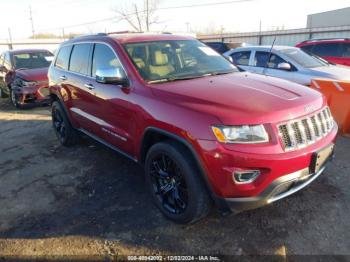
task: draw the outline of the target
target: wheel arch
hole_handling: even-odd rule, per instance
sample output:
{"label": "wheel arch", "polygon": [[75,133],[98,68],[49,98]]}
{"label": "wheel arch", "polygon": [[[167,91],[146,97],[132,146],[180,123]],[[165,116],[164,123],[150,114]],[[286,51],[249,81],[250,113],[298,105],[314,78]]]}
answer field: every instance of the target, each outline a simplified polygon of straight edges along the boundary
{"label": "wheel arch", "polygon": [[184,138],[177,135],[156,127],[147,127],[142,137],[141,144],[139,160],[140,158],[140,164],[144,164],[148,150],[156,143],[163,141],[167,141],[171,140],[180,144],[185,147],[185,148],[192,157],[195,165],[199,172],[201,180],[203,181],[206,188],[211,198],[219,209],[220,213],[224,215],[231,213],[231,211],[226,202],[215,194],[209,181],[206,174],[202,161],[195,150],[192,144]]}

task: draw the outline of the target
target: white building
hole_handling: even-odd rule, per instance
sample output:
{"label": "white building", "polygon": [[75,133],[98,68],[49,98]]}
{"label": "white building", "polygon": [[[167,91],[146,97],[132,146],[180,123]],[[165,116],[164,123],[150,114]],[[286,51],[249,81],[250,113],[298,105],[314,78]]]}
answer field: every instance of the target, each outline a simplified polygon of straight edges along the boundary
{"label": "white building", "polygon": [[346,26],[350,25],[350,7],[346,7],[348,8],[344,8],[325,12],[313,14],[308,15],[307,20],[307,28],[331,27],[342,26]]}

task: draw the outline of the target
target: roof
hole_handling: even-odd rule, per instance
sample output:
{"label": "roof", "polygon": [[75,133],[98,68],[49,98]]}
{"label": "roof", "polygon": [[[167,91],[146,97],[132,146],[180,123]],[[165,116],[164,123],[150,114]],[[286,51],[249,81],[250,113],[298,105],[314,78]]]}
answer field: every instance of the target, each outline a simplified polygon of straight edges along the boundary
{"label": "roof", "polygon": [[82,40],[86,40],[91,41],[96,40],[107,39],[105,38],[111,39],[111,38],[118,42],[122,44],[129,43],[143,42],[154,41],[178,40],[191,40],[195,39],[195,38],[188,36],[183,36],[164,33],[163,34],[147,33],[129,33],[115,34],[111,33],[113,34],[105,34],[89,35],[77,37],[67,41],[70,42],[78,42]]}
{"label": "roof", "polygon": [[50,52],[49,50],[45,49],[18,49],[14,50],[10,50],[9,52],[12,54],[18,54],[29,53],[44,52]]}
{"label": "roof", "polygon": [[[236,48],[235,51],[242,50],[254,50],[269,51],[271,48],[271,46],[270,46],[264,45],[266,46],[249,46]],[[273,50],[278,51],[289,49],[297,49],[296,47],[290,46],[275,45],[274,47],[273,45]]]}
{"label": "roof", "polygon": [[350,38],[324,38],[322,39],[312,39],[306,40],[302,42],[301,43],[301,44],[306,43],[323,42],[337,42],[350,41]]}

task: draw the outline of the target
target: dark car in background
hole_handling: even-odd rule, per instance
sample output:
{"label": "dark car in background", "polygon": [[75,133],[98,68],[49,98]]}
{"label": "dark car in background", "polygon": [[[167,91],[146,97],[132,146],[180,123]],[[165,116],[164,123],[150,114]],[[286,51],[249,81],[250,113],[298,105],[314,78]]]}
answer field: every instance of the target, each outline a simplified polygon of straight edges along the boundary
{"label": "dark car in background", "polygon": [[228,51],[229,49],[230,51],[230,48],[226,43],[222,42],[206,42],[205,44],[213,49],[219,53],[222,54]]}
{"label": "dark car in background", "polygon": [[313,39],[302,42],[295,46],[300,48],[304,51],[318,56],[323,58],[331,63],[343,65],[350,66],[350,39],[346,38],[342,38],[338,39],[333,38],[331,39]]}
{"label": "dark car in background", "polygon": [[3,52],[0,56],[0,97],[5,97],[9,96],[13,105],[18,108],[23,108],[30,105],[47,104],[49,103],[49,95],[47,74],[53,55],[50,51],[42,49],[28,49],[24,50],[12,50]]}

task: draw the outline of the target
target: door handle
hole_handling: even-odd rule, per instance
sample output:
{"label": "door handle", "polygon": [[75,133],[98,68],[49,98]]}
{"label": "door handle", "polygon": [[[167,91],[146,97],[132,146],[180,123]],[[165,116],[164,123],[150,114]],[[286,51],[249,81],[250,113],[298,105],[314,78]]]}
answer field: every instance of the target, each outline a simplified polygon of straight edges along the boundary
{"label": "door handle", "polygon": [[59,79],[63,80],[67,80],[67,77],[63,75],[59,77],[61,78]]}
{"label": "door handle", "polygon": [[95,87],[91,84],[84,84],[84,87],[88,88],[90,90],[94,89]]}

